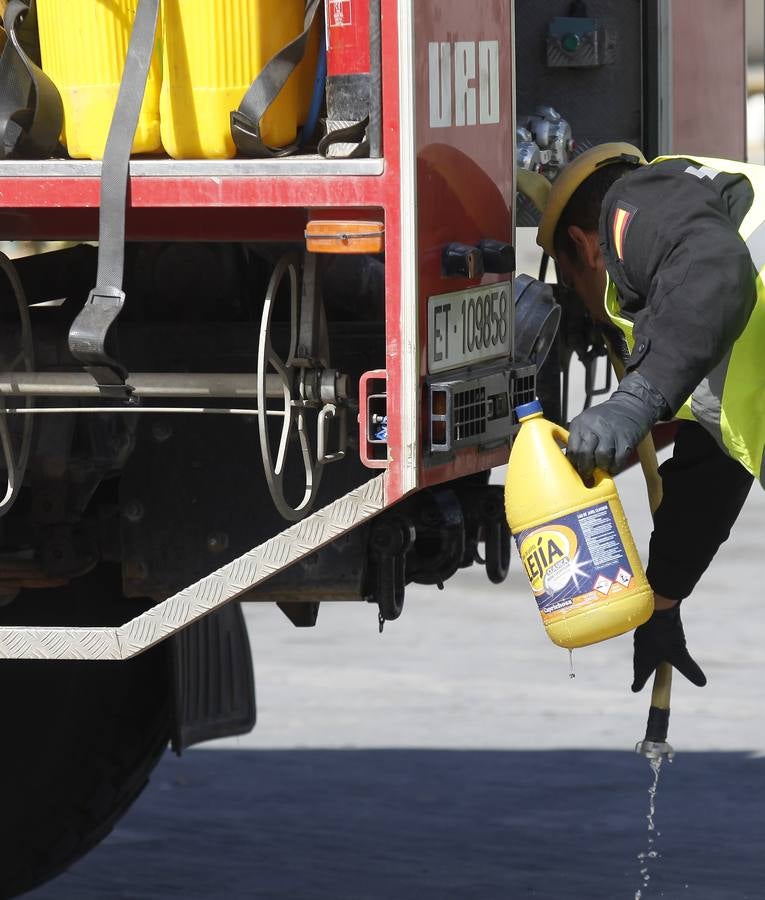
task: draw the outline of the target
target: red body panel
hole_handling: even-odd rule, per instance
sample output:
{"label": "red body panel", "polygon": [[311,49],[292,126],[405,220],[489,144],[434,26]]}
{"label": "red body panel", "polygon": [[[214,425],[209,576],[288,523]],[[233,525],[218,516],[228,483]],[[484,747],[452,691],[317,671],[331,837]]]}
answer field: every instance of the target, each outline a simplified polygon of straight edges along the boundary
{"label": "red body panel", "polygon": [[[480,0],[471,4],[458,0],[416,0],[415,15],[417,189],[421,376],[427,375],[427,301],[430,296],[509,279],[511,274],[488,274],[478,281],[442,276],[441,257],[444,246],[452,241],[474,246],[484,237],[513,243],[514,145],[512,10],[511,0]],[[506,462],[506,448],[485,453],[465,448],[446,464],[421,468],[422,484],[433,484]]]}
{"label": "red body panel", "polygon": [[[368,175],[350,176],[236,176],[226,177],[210,176],[160,177],[148,176],[132,177],[130,185],[129,208],[199,208],[203,211],[212,207],[240,207],[341,206],[345,207],[379,205],[386,188],[386,173],[381,176]],[[44,219],[49,209],[97,208],[99,204],[100,184],[97,177],[4,177],[0,166],[0,208],[34,208],[38,218]],[[203,212],[199,214],[201,228],[205,229]],[[168,240],[175,235],[168,233]]]}
{"label": "red body panel", "polygon": [[370,68],[369,21],[369,0],[326,0],[325,13],[328,54],[327,59],[327,76],[360,74],[369,73]]}
{"label": "red body panel", "polygon": [[739,160],[746,160],[746,53],[745,0],[674,0],[671,9],[673,23],[672,38],[672,152]]}

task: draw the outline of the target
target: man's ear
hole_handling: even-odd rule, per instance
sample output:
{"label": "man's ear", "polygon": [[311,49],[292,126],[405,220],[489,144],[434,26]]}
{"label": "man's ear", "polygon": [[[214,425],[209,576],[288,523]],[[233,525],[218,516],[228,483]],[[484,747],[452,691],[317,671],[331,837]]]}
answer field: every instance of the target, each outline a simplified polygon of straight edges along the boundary
{"label": "man's ear", "polygon": [[598,233],[593,231],[586,231],[576,225],[570,225],[568,228],[568,234],[574,244],[579,264],[591,269],[595,269],[599,267],[601,252]]}

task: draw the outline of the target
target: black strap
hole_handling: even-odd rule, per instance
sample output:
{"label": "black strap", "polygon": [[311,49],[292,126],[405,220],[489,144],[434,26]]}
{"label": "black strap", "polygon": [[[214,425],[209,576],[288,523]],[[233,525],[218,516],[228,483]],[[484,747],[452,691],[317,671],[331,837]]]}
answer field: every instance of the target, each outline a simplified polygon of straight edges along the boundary
{"label": "black strap", "polygon": [[321,0],[306,0],[303,31],[271,58],[247,91],[238,108],[230,113],[230,125],[232,137],[239,152],[248,157],[277,157],[292,154],[297,150],[297,143],[281,148],[269,147],[261,137],[261,120],[282,89],[291,74],[304,57],[308,36]]}
{"label": "black strap", "polygon": [[343,158],[369,157],[369,149],[368,128],[371,117],[367,116],[362,120],[351,123],[347,126],[329,131],[322,137],[317,146],[318,153],[323,157],[329,157],[329,151],[331,146],[342,143],[348,143],[357,145],[348,153],[343,155]]}
{"label": "black strap", "polygon": [[21,45],[18,32],[22,24],[33,26],[36,15],[33,0],[10,0],[2,18],[7,37],[0,59],[0,158],[47,158],[55,153],[63,123],[63,105],[57,89],[51,80],[29,57]]}
{"label": "black strap", "polygon": [[127,372],[121,364],[106,353],[105,345],[108,331],[121,312],[126,297],[122,289],[124,264],[125,220],[130,157],[154,47],[160,0],[139,0],[116,104],[107,139],[101,170],[97,282],[81,311],[72,324],[69,334],[69,346],[73,355],[84,364],[105,394],[124,398],[133,390],[126,384]]}

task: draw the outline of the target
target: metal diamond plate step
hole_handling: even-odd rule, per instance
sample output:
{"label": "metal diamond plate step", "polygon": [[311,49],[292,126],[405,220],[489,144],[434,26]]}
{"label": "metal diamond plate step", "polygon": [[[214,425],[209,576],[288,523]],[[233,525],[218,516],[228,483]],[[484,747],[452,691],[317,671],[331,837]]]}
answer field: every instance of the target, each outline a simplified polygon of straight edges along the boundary
{"label": "metal diamond plate step", "polygon": [[80,628],[52,627],[48,628],[0,627],[0,659],[26,659],[123,660],[135,656],[247,591],[288,566],[375,516],[384,509],[384,475],[380,475],[283,531],[197,582],[192,584],[121,626]]}

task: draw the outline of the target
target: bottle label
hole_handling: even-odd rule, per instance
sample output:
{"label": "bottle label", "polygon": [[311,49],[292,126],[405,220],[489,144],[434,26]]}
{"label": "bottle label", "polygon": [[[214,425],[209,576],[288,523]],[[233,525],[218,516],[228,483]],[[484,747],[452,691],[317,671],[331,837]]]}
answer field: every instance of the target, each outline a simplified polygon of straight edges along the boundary
{"label": "bottle label", "polygon": [[634,585],[634,575],[608,502],[602,502],[566,515],[549,523],[518,533],[515,538],[522,561],[543,618],[546,624],[565,617],[572,608],[595,603],[608,602]]}

